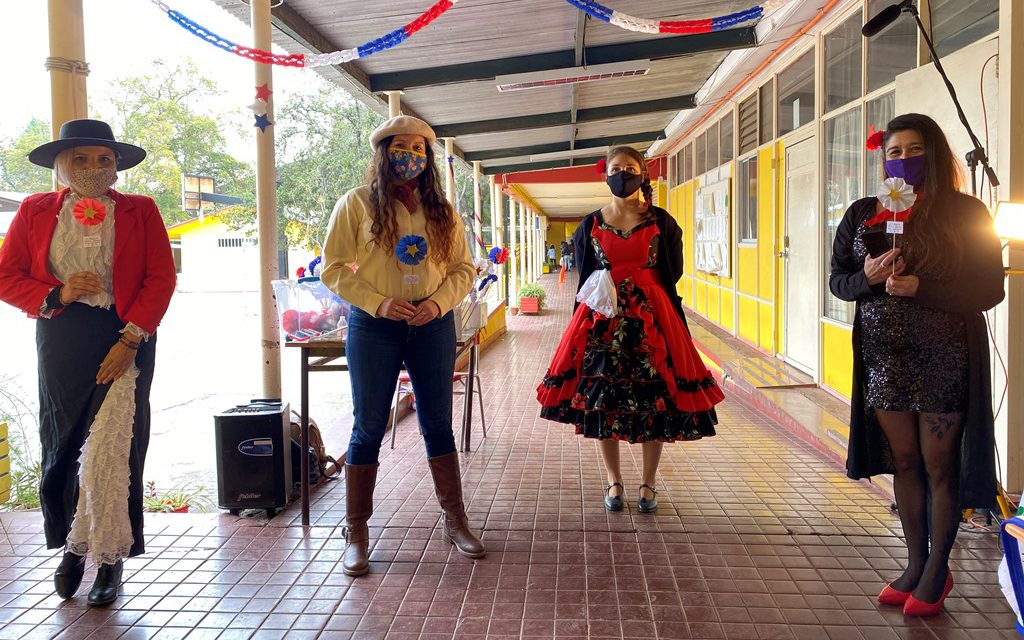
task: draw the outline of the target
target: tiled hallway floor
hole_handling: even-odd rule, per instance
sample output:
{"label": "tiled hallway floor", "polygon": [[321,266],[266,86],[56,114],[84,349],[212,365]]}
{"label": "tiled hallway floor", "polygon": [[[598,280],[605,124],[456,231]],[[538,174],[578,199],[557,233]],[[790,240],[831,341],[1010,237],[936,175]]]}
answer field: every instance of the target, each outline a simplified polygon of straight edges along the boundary
{"label": "tiled hallway floor", "polygon": [[64,603],[52,594],[52,572],[58,558],[43,548],[40,521],[36,514],[2,514],[0,525],[0,638],[344,638],[404,640],[548,638],[912,639],[919,640],[1016,637],[1013,618],[998,588],[995,571],[1000,555],[993,533],[962,533],[955,552],[956,587],[942,616],[929,620],[905,619],[899,609],[878,607],[873,595],[899,572],[899,522],[878,492],[848,480],[836,464],[736,401],[724,404],[717,438],[665,446],[656,516],[635,512],[640,448],[621,445],[629,505],[623,513],[607,514],[600,503],[605,480],[595,443],[577,438],[571,428],[538,420],[534,391],[569,315],[572,287],[547,276],[549,309],[541,316],[510,318],[508,335],[485,355],[482,366],[489,436],[482,440],[476,426],[473,452],[463,455],[464,486],[472,524],[482,529],[489,556],[476,562],[461,558],[440,540],[436,505],[414,416],[400,422],[397,449],[383,448],[371,533],[373,545],[371,574],[352,580],[340,571],[345,486],[340,481],[321,487],[314,497],[313,528],[302,530],[295,506],[270,522],[215,514],[151,516],[147,521],[148,555],[127,562],[124,595],[109,609],[88,609],[84,597],[93,574],[90,570],[78,598]]}

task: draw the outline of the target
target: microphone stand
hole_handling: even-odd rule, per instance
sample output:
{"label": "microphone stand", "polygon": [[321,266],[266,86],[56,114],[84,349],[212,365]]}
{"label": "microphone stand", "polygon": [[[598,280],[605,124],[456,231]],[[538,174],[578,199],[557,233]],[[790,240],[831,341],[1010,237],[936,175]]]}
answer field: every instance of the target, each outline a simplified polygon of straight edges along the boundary
{"label": "microphone stand", "polygon": [[912,1],[900,3],[901,11],[912,15],[931,55],[935,67],[944,82],[953,102],[960,120],[967,132],[974,148],[966,154],[966,159],[971,175],[971,189],[972,195],[977,196],[977,174],[978,164],[982,165],[985,174],[991,186],[996,187],[1000,184],[995,172],[990,165],[985,149],[971,127],[956,94],[955,90],[943,67],[931,40],[920,18],[919,11]]}

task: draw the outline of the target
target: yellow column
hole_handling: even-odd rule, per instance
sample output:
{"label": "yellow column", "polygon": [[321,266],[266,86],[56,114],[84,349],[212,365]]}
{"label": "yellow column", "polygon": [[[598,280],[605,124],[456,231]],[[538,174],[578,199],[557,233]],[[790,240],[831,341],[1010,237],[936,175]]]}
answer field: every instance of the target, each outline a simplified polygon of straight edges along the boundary
{"label": "yellow column", "polygon": [[[260,253],[259,270],[262,328],[263,394],[264,398],[281,398],[280,341],[276,303],[271,281],[279,278],[278,247],[278,223],[276,203],[275,134],[273,124],[255,128],[257,152],[257,183],[256,188],[259,249]],[[270,0],[251,0],[251,23],[253,27],[254,46],[259,49],[271,51],[272,45]],[[255,84],[261,96],[266,96],[266,121],[274,122],[272,89],[273,85],[272,66],[255,62]]]}
{"label": "yellow column", "polygon": [[401,96],[404,91],[397,90],[385,92],[388,98],[389,114],[389,118],[393,118],[401,115]]}
{"label": "yellow column", "polygon": [[[1000,182],[999,199],[1024,204],[1024,103],[1020,98],[1024,90],[1024,9],[1019,0],[1000,0],[999,61],[998,161]],[[1004,355],[1008,373],[1008,387],[1005,406],[998,420],[996,431],[1000,452],[1005,458],[1002,464],[1004,486],[1011,493],[1019,492],[1024,484],[1024,275],[1009,275],[1007,282],[1007,299],[997,313],[997,323],[1001,325],[997,343]],[[1014,243],[1010,246],[1008,264],[1013,269],[1024,269],[1024,243]],[[1001,370],[994,373],[993,380],[997,397],[1004,381]]]}
{"label": "yellow column", "polygon": [[88,118],[86,77],[89,71],[85,58],[84,26],[82,0],[48,0],[49,54],[44,65],[50,73],[52,133],[55,140],[62,124],[70,120]]}

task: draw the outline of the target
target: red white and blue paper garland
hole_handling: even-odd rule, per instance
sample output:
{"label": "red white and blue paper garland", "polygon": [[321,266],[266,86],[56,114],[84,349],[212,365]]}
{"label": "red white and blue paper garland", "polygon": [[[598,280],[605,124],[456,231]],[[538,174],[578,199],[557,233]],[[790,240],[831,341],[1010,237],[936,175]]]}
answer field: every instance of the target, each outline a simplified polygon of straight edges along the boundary
{"label": "red white and blue paper garland", "polygon": [[275,54],[269,51],[243,46],[220,36],[173,9],[160,0],[150,0],[167,14],[169,18],[191,33],[221,49],[260,63],[289,67],[312,68],[346,63],[397,46],[450,9],[459,0],[440,0],[416,19],[404,26],[358,47],[322,54]]}
{"label": "red white and blue paper garland", "polygon": [[629,31],[654,34],[662,33],[691,34],[709,33],[728,29],[743,23],[760,19],[764,15],[786,1],[784,0],[773,0],[764,4],[739,12],[706,19],[670,21],[640,18],[614,10],[594,0],[566,0],[566,2],[594,18]]}

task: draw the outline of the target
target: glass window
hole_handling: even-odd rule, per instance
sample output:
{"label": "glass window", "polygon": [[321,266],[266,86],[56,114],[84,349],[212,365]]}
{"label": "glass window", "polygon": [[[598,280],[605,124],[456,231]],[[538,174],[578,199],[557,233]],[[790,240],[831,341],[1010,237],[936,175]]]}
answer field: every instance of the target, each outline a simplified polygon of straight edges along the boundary
{"label": "glass window", "polygon": [[942,57],[954,52],[998,30],[999,16],[999,0],[930,0],[931,16],[931,35],[937,52]]}
{"label": "glass window", "polygon": [[758,235],[757,208],[758,174],[757,156],[739,162],[738,172],[737,195],[738,221],[738,238],[740,242],[756,242]]}
{"label": "glass window", "polygon": [[825,112],[831,111],[861,96],[862,92],[862,13],[857,12],[836,29],[825,36],[824,43],[825,73]]}
{"label": "glass window", "polygon": [[739,154],[742,155],[758,147],[758,135],[757,131],[758,125],[757,94],[753,94],[739,105]]}
{"label": "glass window", "polygon": [[731,110],[730,113],[720,120],[719,124],[720,130],[720,159],[723,164],[730,161],[734,158],[734,135],[733,116]]}
{"label": "glass window", "polygon": [[[897,21],[884,30],[867,41],[867,92],[871,92],[893,82],[896,76],[916,67],[917,53],[917,27],[912,17],[908,15],[902,15]],[[871,17],[875,16],[891,4],[891,0],[867,0],[867,15]]]}
{"label": "glass window", "polygon": [[678,153],[671,156],[668,163],[668,177],[669,189],[679,185],[678,172],[678,159],[679,155]]}
{"label": "glass window", "polygon": [[[890,92],[866,103],[866,123],[870,133],[872,126],[876,131],[886,129],[888,122],[895,117],[895,92]],[[872,193],[876,185],[882,178],[882,151],[865,153],[865,171],[867,192]],[[866,132],[865,137],[870,134]]]}
{"label": "glass window", "polygon": [[720,164],[719,153],[719,126],[717,122],[716,124],[709,128],[707,132],[707,165],[709,170],[717,168]]}
{"label": "glass window", "polygon": [[706,148],[707,146],[707,136],[706,132],[698,136],[695,142],[695,176],[702,176],[707,170]]}
{"label": "glass window", "polygon": [[778,110],[778,134],[782,136],[813,120],[815,111],[814,49],[812,48],[793,63],[778,76],[779,105]]}
{"label": "glass window", "polygon": [[837,227],[849,205],[863,195],[862,180],[862,152],[865,138],[861,129],[861,108],[857,107],[825,122],[825,141],[824,190],[825,198],[824,271],[826,280],[825,293],[825,316],[840,322],[853,324],[853,304],[841,301],[831,295],[827,283],[831,260],[832,245]]}
{"label": "glass window", "polygon": [[693,144],[691,143],[685,146],[683,154],[683,171],[684,181],[688,181],[692,180],[694,176],[693,171]]}
{"label": "glass window", "polygon": [[772,82],[769,81],[759,89],[759,143],[764,144],[774,139],[774,88]]}

